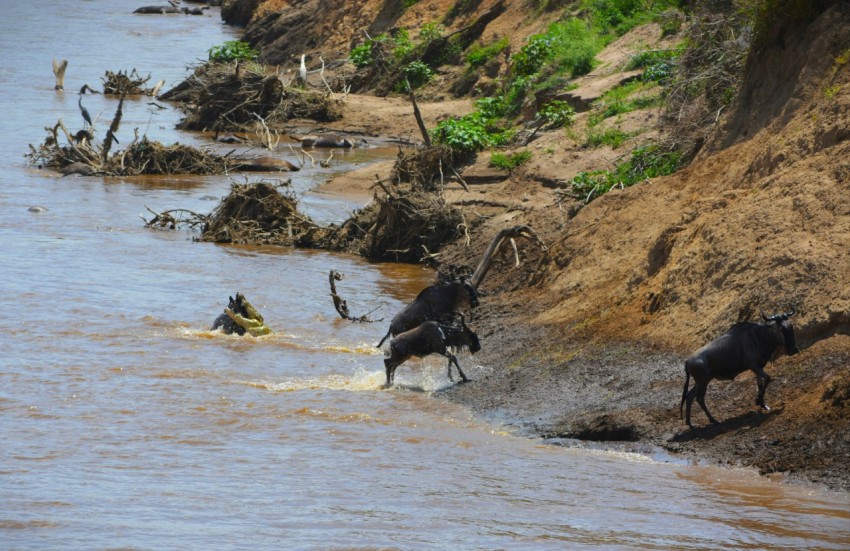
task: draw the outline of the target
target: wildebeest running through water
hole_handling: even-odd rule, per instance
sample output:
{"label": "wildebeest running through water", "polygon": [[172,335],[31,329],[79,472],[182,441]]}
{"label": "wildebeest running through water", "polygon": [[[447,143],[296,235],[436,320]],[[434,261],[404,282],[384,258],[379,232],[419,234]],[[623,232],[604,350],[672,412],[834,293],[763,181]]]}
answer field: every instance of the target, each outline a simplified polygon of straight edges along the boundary
{"label": "wildebeest running through water", "polygon": [[448,321],[458,312],[470,311],[479,305],[478,294],[474,286],[465,280],[456,280],[452,282],[432,285],[422,290],[416,298],[407,305],[393,317],[388,330],[376,347],[380,348],[388,337],[395,336],[412,329],[427,321]]}
{"label": "wildebeest running through water", "polygon": [[481,349],[480,343],[477,335],[465,322],[464,318],[460,315],[460,327],[445,325],[432,321],[428,321],[415,328],[397,335],[390,343],[390,356],[384,360],[386,372],[386,387],[392,386],[396,368],[412,356],[421,357],[436,353],[448,358],[447,370],[449,379],[453,381],[451,367],[453,363],[464,382],[470,381],[461,369],[455,356],[449,349],[459,350],[465,348],[474,354]]}

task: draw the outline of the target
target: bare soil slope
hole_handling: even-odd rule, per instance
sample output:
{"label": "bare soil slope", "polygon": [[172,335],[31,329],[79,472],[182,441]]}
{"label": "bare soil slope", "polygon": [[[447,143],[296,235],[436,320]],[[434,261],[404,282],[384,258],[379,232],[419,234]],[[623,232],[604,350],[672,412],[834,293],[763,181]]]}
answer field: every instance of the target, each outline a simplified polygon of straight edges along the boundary
{"label": "bare soil slope", "polygon": [[[771,45],[750,59],[744,88],[732,109],[719,115],[715,136],[691,165],[678,173],[610,193],[585,206],[560,200],[555,191],[579,171],[605,167],[654,133],[657,111],[637,111],[611,123],[646,131],[617,149],[586,147],[574,133],[542,130],[529,145],[534,160],[511,174],[488,168],[488,152],[462,172],[470,191],[453,182],[447,190],[449,198],[464,209],[471,236],[442,251],[442,263],[474,266],[493,235],[508,224],[531,224],[549,246],[547,251],[519,242],[522,265],[513,269],[510,257],[499,261],[482,286],[482,299],[476,321],[484,348],[467,371],[475,382],[447,389],[441,396],[467,404],[478,413],[533,435],[626,443],[639,449],[652,445],[726,463],[753,466],[765,473],[782,472],[848,490],[850,483],[850,307],[850,66],[841,56],[850,50],[850,8],[838,2],[814,21],[798,21],[777,30]],[[767,369],[775,379],[766,393],[771,413],[755,411],[755,382],[749,374],[731,382],[712,382],[707,401],[721,425],[709,428],[701,412],[694,412],[695,430],[686,430],[679,418],[684,356],[740,321],[794,308],[801,355],[780,358]],[[289,21],[288,34],[268,29],[298,15],[285,8],[249,25],[248,36],[262,45],[265,56],[289,63],[300,50],[277,42],[283,36],[314,51],[346,53],[365,28],[372,32],[438,20],[454,2],[422,0],[401,15],[389,8],[396,3],[360,0],[321,11],[323,20],[302,21],[302,28],[321,28],[305,43]],[[350,97],[344,120],[329,127],[391,137],[417,136],[404,99]],[[509,34],[516,46],[547,23],[548,13],[531,19],[523,2],[513,1],[484,34]],[[582,83],[590,89],[619,71],[628,54],[661,37],[644,27],[638,40],[626,37],[601,54],[609,63]],[[468,112],[469,101],[421,103],[429,127],[445,116]],[[451,24],[458,28],[494,3],[485,0]],[[303,11],[316,2],[281,2]],[[440,80],[424,93],[440,98]],[[359,187],[369,180],[360,176],[349,183]],[[346,187],[345,177],[336,177],[334,187]],[[573,128],[581,128],[586,114],[580,114]]]}

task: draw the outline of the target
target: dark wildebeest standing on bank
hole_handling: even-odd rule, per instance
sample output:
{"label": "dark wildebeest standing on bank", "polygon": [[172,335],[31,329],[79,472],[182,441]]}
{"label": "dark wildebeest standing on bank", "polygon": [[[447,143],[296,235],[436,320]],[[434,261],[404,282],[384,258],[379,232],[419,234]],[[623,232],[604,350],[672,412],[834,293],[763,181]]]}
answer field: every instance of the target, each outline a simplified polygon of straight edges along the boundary
{"label": "dark wildebeest standing on bank", "polygon": [[451,364],[455,365],[463,381],[470,381],[461,369],[455,355],[448,351],[450,347],[456,351],[465,348],[473,354],[481,349],[480,343],[476,333],[466,324],[464,318],[460,316],[461,327],[444,325],[434,321],[426,321],[415,328],[397,335],[390,343],[390,356],[384,360],[386,372],[386,388],[392,386],[396,368],[412,356],[421,357],[436,353],[448,358],[448,377],[452,382]]}
{"label": "dark wildebeest standing on bank", "polygon": [[[735,324],[724,334],[708,344],[687,359],[685,363],[686,377],[680,409],[680,419],[682,415],[682,406],[686,404],[685,419],[688,426],[692,427],[690,419],[692,402],[695,398],[711,423],[719,422],[707,410],[704,400],[708,384],[712,379],[731,380],[744,371],[751,370],[756,374],[758,390],[756,404],[766,410],[770,410],[764,401],[765,391],[772,378],[764,372],[764,367],[776,354],[778,348],[782,345],[789,356],[800,352],[795,341],[793,326],[788,320],[796,311],[767,317],[762,314],[765,323],[744,322]],[[694,388],[688,390],[690,377],[694,377],[695,383]]]}
{"label": "dark wildebeest standing on bank", "polygon": [[474,286],[465,280],[459,280],[448,283],[431,285],[420,292],[418,296],[393,317],[388,331],[378,344],[379,349],[390,335],[395,336],[412,329],[427,321],[449,321],[454,313],[467,311],[471,313],[471,309],[479,305],[478,294]]}

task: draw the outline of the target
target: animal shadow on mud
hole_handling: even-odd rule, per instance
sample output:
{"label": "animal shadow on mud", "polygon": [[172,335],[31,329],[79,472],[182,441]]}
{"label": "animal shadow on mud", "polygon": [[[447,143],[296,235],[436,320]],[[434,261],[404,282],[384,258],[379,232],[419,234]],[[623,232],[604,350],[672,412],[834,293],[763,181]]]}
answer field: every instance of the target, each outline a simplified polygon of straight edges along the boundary
{"label": "animal shadow on mud", "polygon": [[749,411],[727,419],[715,424],[709,424],[702,426],[698,426],[676,435],[669,440],[672,442],[687,442],[697,440],[708,440],[726,433],[742,429],[754,429],[760,426],[782,412],[784,407],[778,407],[767,411]]}

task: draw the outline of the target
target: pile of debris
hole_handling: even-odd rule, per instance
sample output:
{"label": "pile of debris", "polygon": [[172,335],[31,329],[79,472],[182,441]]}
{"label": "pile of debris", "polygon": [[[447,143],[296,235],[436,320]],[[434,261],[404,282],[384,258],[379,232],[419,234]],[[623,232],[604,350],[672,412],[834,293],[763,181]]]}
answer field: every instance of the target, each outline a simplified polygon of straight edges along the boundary
{"label": "pile of debris", "polygon": [[[156,141],[149,140],[146,135],[139,138],[138,132],[126,149],[111,153],[112,146],[118,143],[116,136],[122,118],[124,97],[122,96],[112,121],[102,142],[95,142],[93,127],[88,126],[72,134],[60,119],[55,126],[45,128],[47,135],[43,143],[36,147],[29,143],[30,152],[26,155],[31,165],[57,170],[65,174],[101,175],[106,176],[132,176],[142,174],[220,174],[238,166],[239,161],[225,157],[194,147],[178,144],[166,146]],[[64,146],[60,137],[60,129],[64,138]]]}
{"label": "pile of debris", "polygon": [[310,218],[298,212],[296,197],[290,192],[281,193],[281,189],[289,187],[289,182],[277,183],[263,181],[256,183],[232,184],[230,193],[205,220],[199,240],[207,242],[243,244],[266,244],[296,246],[305,236],[312,241],[312,235],[320,229]]}
{"label": "pile of debris", "polygon": [[211,129],[237,131],[247,131],[255,128],[258,123],[281,124],[293,118],[306,118],[322,122],[338,121],[342,116],[343,102],[330,93],[318,93],[290,86],[274,73],[268,74],[236,62],[232,64],[211,62],[197,68],[192,76],[174,88],[161,95],[161,99],[180,103],[188,114],[178,125],[178,129],[205,130]]}
{"label": "pile of debris", "polygon": [[103,93],[115,95],[142,95],[155,96],[165,81],[161,81],[152,88],[148,88],[146,84],[151,78],[150,74],[146,77],[142,78],[134,68],[129,73],[122,71],[114,72],[107,70],[102,78],[103,82]]}

